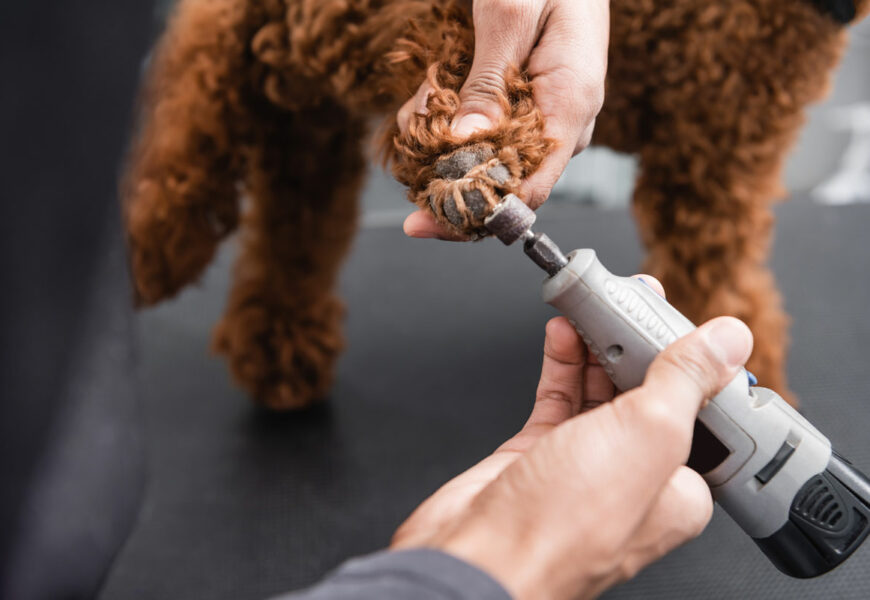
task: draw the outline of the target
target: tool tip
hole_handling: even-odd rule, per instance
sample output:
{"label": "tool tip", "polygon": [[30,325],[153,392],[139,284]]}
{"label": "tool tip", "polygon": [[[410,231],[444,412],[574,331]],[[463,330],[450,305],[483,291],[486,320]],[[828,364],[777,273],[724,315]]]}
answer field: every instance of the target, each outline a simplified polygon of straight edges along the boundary
{"label": "tool tip", "polygon": [[513,194],[507,194],[502,201],[484,221],[485,227],[494,235],[506,245],[510,245],[522,238],[534,223],[536,218],[534,211],[525,204],[520,198]]}

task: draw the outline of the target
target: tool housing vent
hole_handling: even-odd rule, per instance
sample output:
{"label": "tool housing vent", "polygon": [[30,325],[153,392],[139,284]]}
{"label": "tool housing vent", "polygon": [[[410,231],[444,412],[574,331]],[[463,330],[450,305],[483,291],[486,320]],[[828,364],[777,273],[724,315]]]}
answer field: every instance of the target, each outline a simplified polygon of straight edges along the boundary
{"label": "tool housing vent", "polygon": [[817,476],[805,485],[801,495],[793,505],[793,511],[814,525],[832,531],[836,530],[846,515],[846,510],[837,492],[827,480],[821,476]]}

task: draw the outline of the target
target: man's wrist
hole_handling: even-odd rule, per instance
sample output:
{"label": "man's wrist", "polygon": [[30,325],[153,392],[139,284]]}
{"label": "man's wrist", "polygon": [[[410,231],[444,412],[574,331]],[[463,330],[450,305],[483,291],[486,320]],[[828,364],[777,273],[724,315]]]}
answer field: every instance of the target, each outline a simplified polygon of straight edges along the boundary
{"label": "man's wrist", "polygon": [[516,600],[531,598],[561,598],[565,595],[558,569],[560,562],[554,554],[555,545],[534,543],[532,536],[525,536],[516,531],[499,530],[480,524],[469,524],[455,529],[443,539],[434,542],[433,547],[462,560],[482,570],[501,583]]}

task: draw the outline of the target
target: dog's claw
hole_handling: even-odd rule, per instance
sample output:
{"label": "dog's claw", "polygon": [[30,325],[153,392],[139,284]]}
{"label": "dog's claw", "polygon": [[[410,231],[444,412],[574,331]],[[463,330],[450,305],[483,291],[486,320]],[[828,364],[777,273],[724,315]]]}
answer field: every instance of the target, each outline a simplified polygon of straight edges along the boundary
{"label": "dog's claw", "polygon": [[438,177],[450,180],[456,180],[463,177],[474,167],[485,162],[494,156],[494,150],[488,145],[479,144],[460,149],[446,156],[439,158],[435,165],[435,172]]}

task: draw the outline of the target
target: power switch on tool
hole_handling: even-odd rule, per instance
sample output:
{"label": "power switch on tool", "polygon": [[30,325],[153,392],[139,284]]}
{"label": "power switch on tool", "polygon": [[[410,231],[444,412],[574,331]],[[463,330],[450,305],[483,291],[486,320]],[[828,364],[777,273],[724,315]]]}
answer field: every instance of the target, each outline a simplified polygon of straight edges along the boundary
{"label": "power switch on tool", "polygon": [[786,440],[778,450],[775,455],[754,477],[763,485],[767,483],[779,472],[796,448],[792,443]]}

